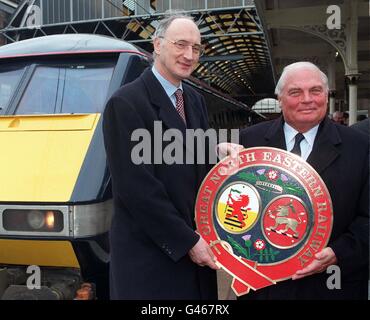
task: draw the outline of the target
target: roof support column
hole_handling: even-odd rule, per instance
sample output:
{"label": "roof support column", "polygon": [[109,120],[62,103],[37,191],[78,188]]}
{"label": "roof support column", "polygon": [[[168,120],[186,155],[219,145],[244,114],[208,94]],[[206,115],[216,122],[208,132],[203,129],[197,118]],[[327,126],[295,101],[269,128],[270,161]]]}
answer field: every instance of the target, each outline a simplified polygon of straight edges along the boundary
{"label": "roof support column", "polygon": [[335,58],[334,53],[329,60],[328,63],[328,76],[329,96],[329,114],[333,114],[335,110],[335,106],[336,86],[335,67]]}
{"label": "roof support column", "polygon": [[335,103],[336,99],[335,101],[336,91],[334,90],[329,90],[329,114],[331,114],[332,115],[335,111]]}
{"label": "roof support column", "polygon": [[349,90],[349,125],[351,125],[357,122],[357,95],[357,85],[358,75],[347,75]]}
{"label": "roof support column", "polygon": [[349,126],[357,121],[357,81],[359,76],[358,71],[358,64],[357,57],[358,43],[357,39],[358,25],[358,0],[351,0],[353,1],[346,0],[345,4],[348,8],[349,13],[346,31],[346,56],[348,68],[346,74],[347,79],[348,77],[349,91]]}

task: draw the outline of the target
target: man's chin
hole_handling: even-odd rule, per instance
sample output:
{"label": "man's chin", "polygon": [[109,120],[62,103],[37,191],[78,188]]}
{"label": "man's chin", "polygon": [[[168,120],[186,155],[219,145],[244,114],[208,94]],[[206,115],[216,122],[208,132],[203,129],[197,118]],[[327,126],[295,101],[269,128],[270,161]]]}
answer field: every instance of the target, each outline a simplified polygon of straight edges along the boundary
{"label": "man's chin", "polygon": [[316,117],[304,117],[306,118],[302,118],[298,121],[296,122],[303,126],[307,126],[311,128],[312,128],[321,122],[321,120]]}
{"label": "man's chin", "polygon": [[186,79],[190,77],[191,73],[187,73],[189,72],[185,73],[184,73],[181,75],[182,79]]}
{"label": "man's chin", "polygon": [[192,73],[192,69],[181,69],[183,70],[179,70],[177,73],[177,76],[182,79],[186,79],[186,78],[190,77],[191,73]]}

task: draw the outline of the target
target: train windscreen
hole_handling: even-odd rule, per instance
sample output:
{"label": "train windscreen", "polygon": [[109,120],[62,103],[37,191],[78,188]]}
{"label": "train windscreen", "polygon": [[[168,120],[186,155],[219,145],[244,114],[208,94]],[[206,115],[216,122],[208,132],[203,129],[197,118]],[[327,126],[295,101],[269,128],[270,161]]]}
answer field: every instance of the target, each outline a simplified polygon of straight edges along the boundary
{"label": "train windscreen", "polygon": [[5,112],[18,86],[24,72],[25,68],[23,67],[4,67],[0,69],[0,113]]}
{"label": "train windscreen", "polygon": [[22,96],[15,113],[18,114],[63,114],[86,113],[99,113],[103,111],[104,105],[106,100],[108,89],[114,68],[114,64],[91,63],[89,64],[37,65],[34,69]]}

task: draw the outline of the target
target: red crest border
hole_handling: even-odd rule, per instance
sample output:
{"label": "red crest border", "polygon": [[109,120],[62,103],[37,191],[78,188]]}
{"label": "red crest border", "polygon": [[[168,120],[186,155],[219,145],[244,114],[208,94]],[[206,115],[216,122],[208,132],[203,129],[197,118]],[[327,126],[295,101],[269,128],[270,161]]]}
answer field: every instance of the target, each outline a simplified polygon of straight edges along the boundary
{"label": "red crest border", "polygon": [[[198,231],[211,247],[217,258],[217,263],[234,278],[232,286],[235,293],[239,295],[249,292],[249,288],[256,290],[290,278],[296,271],[305,267],[313,260],[315,254],[326,247],[332,230],[333,218],[332,202],[328,190],[318,173],[306,162],[301,158],[289,152],[280,149],[268,147],[257,147],[242,150],[235,159],[228,157],[218,163],[208,174],[204,180],[198,192],[195,210],[195,219]],[[301,183],[310,198],[314,217],[312,226],[308,237],[298,251],[293,255],[279,263],[269,264],[261,264],[256,261],[239,256],[233,252],[229,243],[219,237],[215,227],[217,221],[214,217],[215,204],[217,200],[216,196],[219,189],[223,187],[229,177],[236,174],[245,168],[250,167],[260,165],[271,167],[270,179],[275,179],[274,168],[287,171]],[[266,182],[260,184],[261,188],[270,188],[269,192],[278,192],[280,188]],[[258,222],[257,226],[262,225]],[[268,208],[260,208],[263,210]]]}

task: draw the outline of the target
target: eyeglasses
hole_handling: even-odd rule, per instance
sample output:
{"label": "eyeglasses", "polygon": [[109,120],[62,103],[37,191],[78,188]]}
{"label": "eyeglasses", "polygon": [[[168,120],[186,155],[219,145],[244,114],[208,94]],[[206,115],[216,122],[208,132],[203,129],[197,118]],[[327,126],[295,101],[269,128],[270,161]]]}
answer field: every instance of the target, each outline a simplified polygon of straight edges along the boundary
{"label": "eyeglasses", "polygon": [[192,52],[197,55],[200,56],[203,54],[204,50],[204,46],[203,46],[199,44],[192,44],[185,40],[181,40],[173,41],[168,39],[161,36],[160,38],[164,39],[169,42],[173,44],[179,50],[184,51],[187,47],[191,46],[192,48]]}

